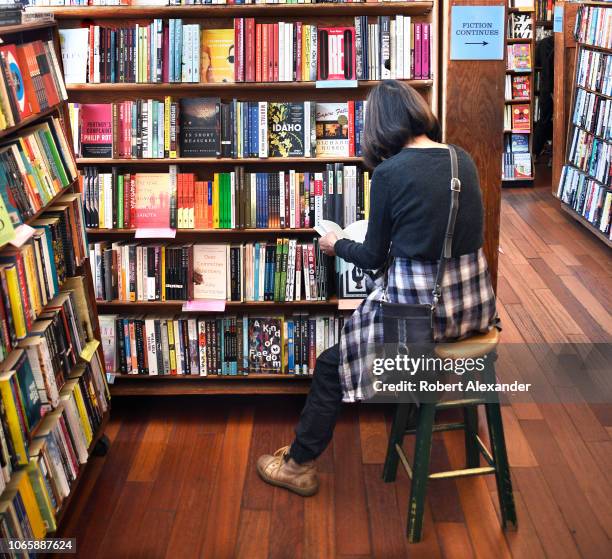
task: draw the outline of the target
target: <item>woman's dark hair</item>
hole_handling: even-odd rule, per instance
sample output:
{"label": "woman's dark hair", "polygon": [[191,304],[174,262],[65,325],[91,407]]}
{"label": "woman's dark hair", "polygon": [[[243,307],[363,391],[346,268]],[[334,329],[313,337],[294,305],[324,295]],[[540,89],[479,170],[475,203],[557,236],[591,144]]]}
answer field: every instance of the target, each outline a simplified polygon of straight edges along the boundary
{"label": "woman's dark hair", "polygon": [[366,164],[373,168],[386,159],[396,154],[415,137],[426,134],[432,141],[441,142],[441,132],[439,122],[424,99],[415,89],[405,83],[394,80],[385,80],[371,90],[367,100],[363,145],[363,156]]}

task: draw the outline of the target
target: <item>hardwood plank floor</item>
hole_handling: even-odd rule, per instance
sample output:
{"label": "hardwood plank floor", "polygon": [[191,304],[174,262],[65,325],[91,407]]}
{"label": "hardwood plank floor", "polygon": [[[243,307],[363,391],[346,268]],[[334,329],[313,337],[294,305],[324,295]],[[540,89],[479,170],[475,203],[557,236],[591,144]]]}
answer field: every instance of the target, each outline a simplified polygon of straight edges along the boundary
{"label": "hardwood plank floor", "polygon": [[[560,373],[546,361],[546,345],[558,342],[612,342],[612,318],[608,309],[612,287],[612,256],[607,248],[562,211],[546,186],[533,189],[511,189],[503,191],[500,256],[499,307],[504,329],[501,341],[539,344],[517,354],[502,375],[505,382],[515,377],[536,384],[530,396],[521,401],[509,400],[503,411],[519,521],[518,531],[502,533],[494,478],[475,478],[431,482],[424,520],[424,541],[408,545],[405,530],[409,490],[407,477],[401,472],[395,484],[384,484],[380,478],[389,423],[389,411],[373,404],[343,409],[333,443],[319,461],[322,488],[318,495],[307,500],[261,483],[253,468],[257,456],[289,443],[304,400],[300,397],[115,399],[108,431],[112,442],[108,456],[92,459],[79,494],[65,520],[61,535],[77,537],[78,557],[87,558],[281,558],[424,558],[428,559],[578,557],[593,559],[612,557],[612,405],[594,398],[612,386],[609,361],[593,376],[591,390],[568,371]],[[460,433],[435,434],[432,450],[432,471],[463,464],[463,441]],[[511,354],[506,350],[500,353],[500,360]]]}

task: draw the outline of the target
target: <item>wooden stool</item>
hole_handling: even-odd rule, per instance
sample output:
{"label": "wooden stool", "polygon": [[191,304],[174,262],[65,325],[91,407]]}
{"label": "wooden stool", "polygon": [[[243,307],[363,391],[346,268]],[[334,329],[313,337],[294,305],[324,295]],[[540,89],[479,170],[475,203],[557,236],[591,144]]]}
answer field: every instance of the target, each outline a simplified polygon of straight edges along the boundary
{"label": "wooden stool", "polygon": [[[434,403],[422,403],[418,406],[416,429],[407,429],[412,403],[402,403],[397,405],[389,439],[383,474],[384,482],[395,481],[399,459],[401,460],[411,480],[411,491],[408,513],[407,535],[411,544],[420,541],[422,532],[422,520],[428,479],[444,479],[474,475],[495,473],[503,529],[511,522],[516,528],[517,522],[500,407],[496,392],[486,398],[470,398]],[[465,434],[466,469],[429,473],[431,448],[433,432],[463,429]],[[499,332],[495,328],[486,334],[475,336],[459,342],[437,345],[435,349],[436,355],[444,359],[474,358],[481,357],[493,352],[499,340]],[[447,409],[463,407],[464,421],[459,423],[435,424],[435,414],[437,410]],[[490,453],[478,435],[477,405],[485,406],[491,449]],[[416,439],[413,464],[411,468],[402,446],[404,435],[416,433]],[[495,382],[494,360],[490,359],[483,373],[484,382]],[[489,465],[480,467],[480,454]]]}

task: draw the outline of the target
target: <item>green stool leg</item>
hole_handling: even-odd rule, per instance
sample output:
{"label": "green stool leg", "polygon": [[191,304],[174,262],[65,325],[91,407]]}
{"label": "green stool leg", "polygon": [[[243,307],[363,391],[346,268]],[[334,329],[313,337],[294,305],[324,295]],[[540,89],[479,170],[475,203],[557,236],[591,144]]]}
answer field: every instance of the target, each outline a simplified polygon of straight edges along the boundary
{"label": "green stool leg", "polygon": [[507,527],[508,522],[512,523],[516,528],[517,524],[517,520],[508,460],[504,435],[500,404],[498,402],[485,404],[488,427],[490,438],[491,449],[496,467],[495,474],[503,528]]}
{"label": "green stool leg", "polygon": [[466,468],[475,468],[480,466],[480,452],[476,437],[478,433],[478,415],[476,406],[465,406],[463,409],[465,426],[464,430],[465,440]]}
{"label": "green stool leg", "polygon": [[399,457],[396,448],[396,444],[402,445],[411,406],[410,404],[399,403],[396,408],[388,442],[388,447],[385,461],[383,469],[383,479],[386,483],[395,481],[397,472]]}
{"label": "green stool leg", "polygon": [[409,503],[407,532],[409,541],[415,543],[420,541],[422,532],[422,525],[427,484],[429,474],[430,458],[436,405],[431,403],[422,403],[419,408],[417,425],[410,499]]}

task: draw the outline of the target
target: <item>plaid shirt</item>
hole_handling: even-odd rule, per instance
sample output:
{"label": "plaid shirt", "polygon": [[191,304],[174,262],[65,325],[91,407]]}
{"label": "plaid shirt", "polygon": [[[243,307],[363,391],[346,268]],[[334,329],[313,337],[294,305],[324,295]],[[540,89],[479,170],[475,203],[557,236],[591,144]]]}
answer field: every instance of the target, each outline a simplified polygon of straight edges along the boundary
{"label": "plaid shirt", "polygon": [[[442,296],[436,308],[434,319],[434,341],[444,341],[461,339],[477,333],[485,333],[498,322],[494,295],[483,250],[479,250],[473,253],[450,259],[447,264],[442,284]],[[345,324],[340,343],[340,364],[339,369],[343,393],[343,401],[350,402],[370,398],[373,394],[372,382],[374,378],[371,372],[375,353],[375,347],[383,343],[383,325],[379,302],[381,298],[383,287],[383,278],[382,274],[375,279],[370,293]],[[437,270],[437,262],[426,262],[405,258],[395,257],[389,269],[387,293],[388,301],[406,304],[430,304]]]}

